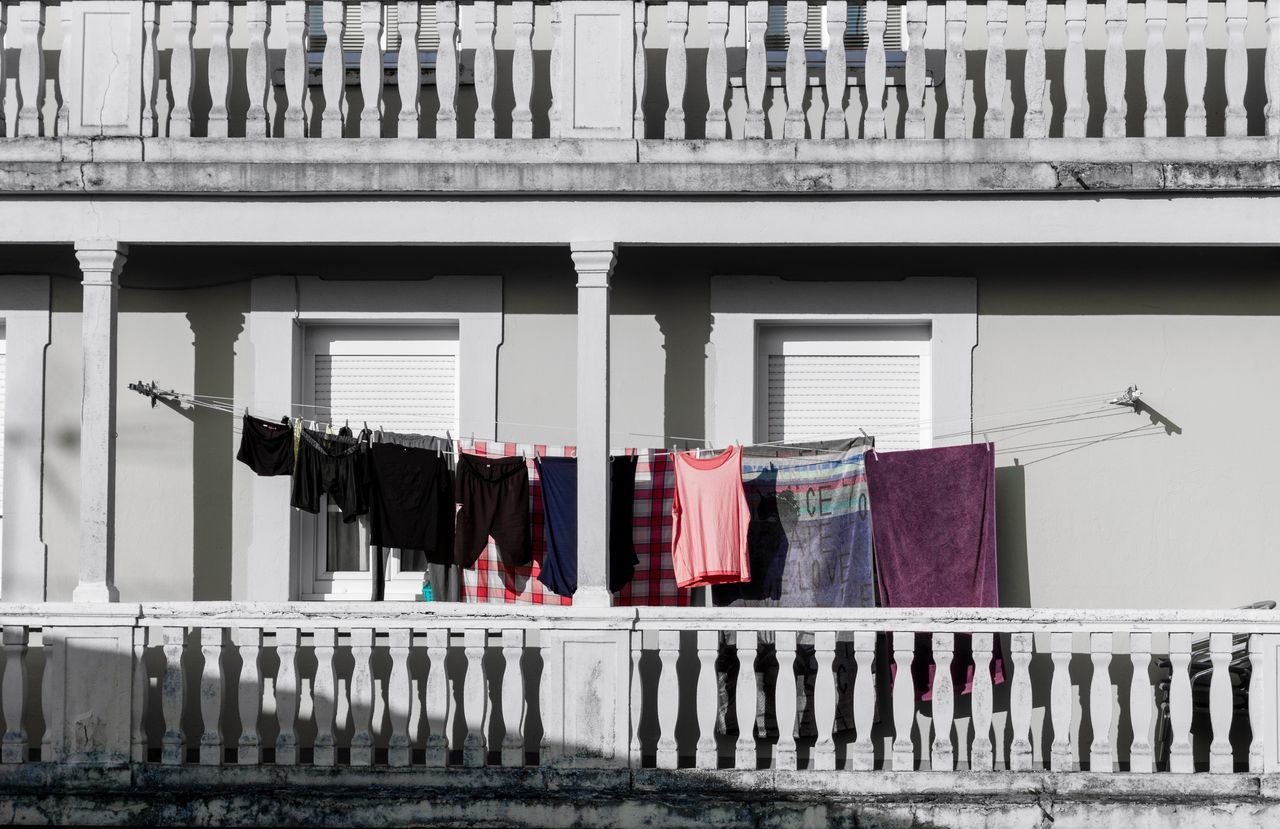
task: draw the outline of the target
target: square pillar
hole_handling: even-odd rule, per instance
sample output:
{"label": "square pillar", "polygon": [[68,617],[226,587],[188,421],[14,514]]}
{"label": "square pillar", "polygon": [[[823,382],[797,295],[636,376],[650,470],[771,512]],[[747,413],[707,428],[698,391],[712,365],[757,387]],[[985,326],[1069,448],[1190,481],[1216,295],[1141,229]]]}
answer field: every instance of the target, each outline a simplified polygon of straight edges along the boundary
{"label": "square pillar", "polygon": [[126,260],[127,247],[115,241],[101,240],[82,240],[74,245],[83,276],[82,341],[83,385],[81,420],[80,563],[79,582],[72,595],[75,602],[118,602],[118,592],[114,584],[114,492],[117,364],[117,307],[120,272]]}
{"label": "square pillar", "polygon": [[608,453],[609,431],[609,288],[616,257],[616,246],[613,242],[573,243],[571,253],[578,279],[577,348],[577,455],[578,488],[577,493],[578,525],[577,588],[573,604],[580,607],[609,607],[612,599],[609,589],[609,472]]}

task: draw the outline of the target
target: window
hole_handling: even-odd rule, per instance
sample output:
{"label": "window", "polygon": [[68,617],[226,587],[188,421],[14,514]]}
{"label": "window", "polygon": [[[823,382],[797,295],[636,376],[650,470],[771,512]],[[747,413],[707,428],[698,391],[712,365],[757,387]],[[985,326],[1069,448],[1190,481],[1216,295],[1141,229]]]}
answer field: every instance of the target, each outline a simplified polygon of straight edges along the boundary
{"label": "window", "polygon": [[[403,432],[436,434],[457,433],[459,426],[459,328],[453,325],[404,326],[308,326],[305,337],[303,403],[315,406],[315,420],[339,425],[349,424],[355,433],[365,427]],[[302,514],[302,592],[305,599],[371,599],[376,569],[371,563],[367,519],[345,524],[337,509],[326,504],[318,517]],[[402,570],[399,550],[391,552],[387,564],[385,595],[388,600],[411,600],[421,589],[423,572]]]}
{"label": "window", "polygon": [[[436,52],[439,48],[440,41],[436,6],[432,2],[419,5],[418,45],[420,61],[426,69],[434,69]],[[344,65],[348,71],[357,71],[364,42],[362,26],[362,10],[360,5],[345,5],[343,39]],[[320,68],[327,41],[324,25],[323,6],[313,5],[307,8],[307,49],[309,66],[314,72]],[[399,28],[398,5],[383,6],[382,46],[384,53],[384,65],[389,71],[395,68],[401,43]]]}
{"label": "window", "polygon": [[932,445],[930,326],[917,324],[884,325],[853,324],[849,325],[765,326],[760,329],[757,368],[757,439],[770,442],[810,440],[858,435],[863,430],[876,438],[878,448],[888,450],[917,449]]}
{"label": "window", "polygon": [[[790,39],[787,29],[787,9],[785,1],[770,4],[765,40],[770,68],[780,68],[785,66]],[[850,66],[863,66],[869,42],[866,21],[866,8],[864,3],[849,3],[845,35],[846,59]],[[830,40],[827,28],[827,10],[825,5],[808,7],[805,46],[810,65],[823,65]],[[892,65],[905,64],[905,50],[901,6],[889,5],[884,42],[887,62]]]}

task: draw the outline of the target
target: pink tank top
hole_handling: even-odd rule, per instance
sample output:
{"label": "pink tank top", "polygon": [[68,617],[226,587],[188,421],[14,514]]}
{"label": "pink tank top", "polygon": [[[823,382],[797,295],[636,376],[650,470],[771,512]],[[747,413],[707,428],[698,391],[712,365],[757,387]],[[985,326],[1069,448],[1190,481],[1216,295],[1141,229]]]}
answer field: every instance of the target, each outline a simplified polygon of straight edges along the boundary
{"label": "pink tank top", "polygon": [[749,581],[751,577],[747,543],[750,514],[743,487],[741,449],[735,446],[714,457],[699,460],[694,453],[676,453],[675,458],[675,492],[673,508],[673,562],[677,585],[682,588]]}

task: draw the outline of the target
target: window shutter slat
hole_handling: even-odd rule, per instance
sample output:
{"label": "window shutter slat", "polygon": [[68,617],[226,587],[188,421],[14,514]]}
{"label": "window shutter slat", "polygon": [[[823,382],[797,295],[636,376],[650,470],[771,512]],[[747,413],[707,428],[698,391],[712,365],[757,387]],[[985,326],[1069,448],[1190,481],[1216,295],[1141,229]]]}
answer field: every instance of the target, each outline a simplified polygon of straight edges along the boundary
{"label": "window shutter slat", "polygon": [[808,9],[805,39],[805,47],[807,51],[819,51],[823,49],[824,7],[811,5]]}
{"label": "window shutter slat", "polygon": [[915,449],[920,447],[921,389],[921,360],[919,356],[827,355],[785,355],[769,354],[768,359],[768,440],[773,441],[796,441],[857,435],[862,428],[877,438],[877,448],[887,450]]}
{"label": "window shutter slat", "polygon": [[[765,39],[767,51],[786,51],[789,47],[789,36],[787,30],[785,1],[769,5]],[[849,52],[864,51],[868,48],[865,3],[852,3],[848,5],[845,46]],[[808,10],[805,42],[807,51],[822,51],[825,32],[825,5],[811,5]],[[892,5],[888,7],[884,47],[888,51],[901,51],[903,39],[902,6]]]}
{"label": "window shutter slat", "polygon": [[394,431],[439,434],[457,429],[457,356],[451,355],[317,355],[315,369],[315,402],[319,419],[337,423],[352,422],[354,428],[367,420],[371,428],[379,427]]}
{"label": "window shutter slat", "polygon": [[363,46],[363,39],[361,7],[357,5],[345,5],[344,10],[343,50],[359,52]]}

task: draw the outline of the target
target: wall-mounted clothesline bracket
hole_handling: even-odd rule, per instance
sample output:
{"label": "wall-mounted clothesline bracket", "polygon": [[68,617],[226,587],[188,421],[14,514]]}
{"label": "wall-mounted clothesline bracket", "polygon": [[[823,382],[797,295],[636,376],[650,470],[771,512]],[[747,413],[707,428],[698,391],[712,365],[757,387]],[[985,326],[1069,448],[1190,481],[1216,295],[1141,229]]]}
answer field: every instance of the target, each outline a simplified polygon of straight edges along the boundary
{"label": "wall-mounted clothesline bracket", "polygon": [[155,408],[159,399],[163,398],[168,399],[177,400],[178,396],[176,392],[159,389],[154,380],[149,383],[139,382],[127,384],[129,389],[149,398],[151,402],[151,407]]}
{"label": "wall-mounted clothesline bracket", "polygon": [[1142,397],[1142,393],[1136,384],[1129,386],[1123,394],[1108,401],[1110,405],[1129,407],[1137,411]]}

